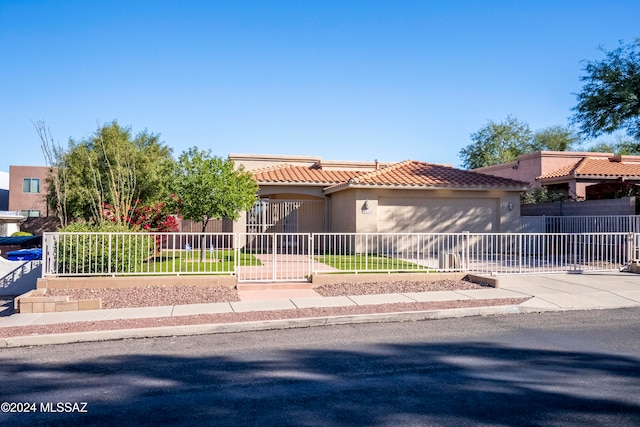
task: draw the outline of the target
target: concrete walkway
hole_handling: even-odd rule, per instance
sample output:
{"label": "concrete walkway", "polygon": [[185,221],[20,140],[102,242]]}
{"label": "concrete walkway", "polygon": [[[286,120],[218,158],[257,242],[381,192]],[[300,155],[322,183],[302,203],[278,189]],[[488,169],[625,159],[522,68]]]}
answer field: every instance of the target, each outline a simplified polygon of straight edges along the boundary
{"label": "concrete walkway", "polygon": [[532,296],[532,299],[522,304],[526,307],[555,310],[619,308],[636,306],[640,305],[640,275],[622,272],[587,272],[574,274],[564,273],[560,274],[505,276],[499,278],[499,288]]}
{"label": "concrete walkway", "polygon": [[[437,301],[480,300],[531,297],[531,299],[515,307],[498,306],[479,311],[476,307],[472,309],[434,310],[430,316],[420,318],[436,318],[447,317],[447,312],[454,316],[493,314],[517,312],[603,309],[607,308],[640,307],[640,275],[621,272],[593,272],[595,273],[498,276],[498,288],[434,292],[328,297],[323,297],[309,289],[294,289],[255,291],[241,298],[239,302],[114,309],[50,313],[29,313],[0,317],[0,328],[31,325],[43,325],[60,323],[182,316],[201,314],[300,309],[309,308],[337,307]],[[29,336],[20,341],[13,338],[0,338],[0,347],[15,345],[19,341],[28,346]],[[392,321],[396,315],[399,320],[406,320],[407,313],[383,313],[385,321]],[[249,325],[245,322],[236,329],[225,327],[223,331],[256,330],[256,325]],[[339,323],[357,323],[372,316],[350,315],[348,320]],[[166,326],[160,334],[154,334],[152,330],[143,336],[167,336]],[[79,334],[93,334],[92,340],[98,340],[102,332],[76,333]],[[107,339],[132,336],[123,332],[118,336],[111,333]],[[174,327],[176,335],[190,329],[183,327]],[[285,324],[289,325],[296,320],[290,320]]]}

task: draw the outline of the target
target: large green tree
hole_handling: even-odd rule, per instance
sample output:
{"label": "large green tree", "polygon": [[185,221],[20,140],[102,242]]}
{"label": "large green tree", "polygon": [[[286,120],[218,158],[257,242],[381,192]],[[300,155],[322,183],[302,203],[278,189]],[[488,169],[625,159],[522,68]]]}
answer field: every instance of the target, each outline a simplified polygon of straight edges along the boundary
{"label": "large green tree", "polygon": [[595,152],[611,152],[618,155],[640,155],[640,142],[617,135],[614,141],[602,141],[588,148],[588,151]]}
{"label": "large green tree", "polygon": [[471,169],[493,165],[517,160],[518,155],[541,150],[564,151],[571,148],[579,139],[569,130],[561,126],[553,126],[535,132],[531,131],[528,124],[511,115],[501,122],[489,121],[486,125],[469,137],[474,141],[459,152],[463,167]]}
{"label": "large green tree", "polygon": [[[250,209],[256,201],[258,186],[251,173],[244,171],[242,167],[236,169],[232,161],[211,155],[210,150],[202,151],[194,146],[180,155],[175,166],[170,172],[167,186],[173,205],[184,219],[195,221],[202,223],[202,233],[206,231],[206,226],[211,219],[226,219],[237,220],[242,212]],[[201,253],[205,252],[204,233],[201,244]]]}
{"label": "large green tree", "polygon": [[550,151],[566,151],[572,149],[575,145],[579,143],[579,137],[566,127],[555,125],[539,130],[534,133],[530,152],[531,151],[547,150]]}
{"label": "large green tree", "polygon": [[640,38],[627,45],[620,42],[618,49],[610,51],[601,48],[605,55],[605,59],[587,62],[584,70],[586,74],[579,79],[585,83],[581,91],[577,96],[578,103],[574,110],[573,122],[579,124],[581,135],[593,138],[622,129],[626,129],[627,135],[640,140]]}
{"label": "large green tree", "polygon": [[105,207],[109,206],[109,215],[122,225],[127,225],[127,221],[131,214],[139,204],[158,202],[163,195],[164,179],[163,173],[173,161],[171,149],[160,142],[158,136],[144,131],[132,136],[131,129],[120,126],[114,121],[98,128],[90,137],[77,141],[70,138],[68,150],[58,153],[50,182],[64,182],[63,186],[50,185],[48,197],[50,207],[58,212],[64,204],[61,215],[65,217],[63,224],[80,219],[98,224],[106,218]]}

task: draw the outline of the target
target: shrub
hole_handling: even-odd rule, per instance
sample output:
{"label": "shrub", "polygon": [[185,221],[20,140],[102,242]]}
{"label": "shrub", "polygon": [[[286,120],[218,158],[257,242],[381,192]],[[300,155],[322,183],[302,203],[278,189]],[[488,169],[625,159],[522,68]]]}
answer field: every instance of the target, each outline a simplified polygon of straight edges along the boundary
{"label": "shrub", "polygon": [[545,187],[541,187],[525,192],[521,193],[521,204],[530,204],[545,203],[559,201],[567,201],[571,199],[563,192],[559,190],[550,190]]}
{"label": "shrub", "polygon": [[18,231],[11,234],[11,237],[18,237],[27,236],[31,236],[34,234],[27,232],[22,231]]}
{"label": "shrub", "polygon": [[57,249],[58,272],[68,274],[111,274],[135,271],[154,251],[154,238],[150,235],[132,232],[127,227],[105,222],[95,225],[84,223],[76,223],[63,228],[58,236]]}
{"label": "shrub", "polygon": [[118,218],[114,215],[115,210],[113,206],[109,204],[104,203],[104,217],[107,222],[126,224],[134,231],[159,232],[174,232],[178,230],[178,224],[174,213],[170,212],[165,204],[160,202],[153,204],[141,204],[141,200],[137,200],[134,208],[125,216]]}

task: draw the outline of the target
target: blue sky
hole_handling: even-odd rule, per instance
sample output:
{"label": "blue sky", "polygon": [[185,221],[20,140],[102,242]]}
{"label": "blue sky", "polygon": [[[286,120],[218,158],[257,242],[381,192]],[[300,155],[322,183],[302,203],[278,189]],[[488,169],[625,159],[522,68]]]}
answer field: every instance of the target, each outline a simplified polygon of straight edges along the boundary
{"label": "blue sky", "polygon": [[44,119],[56,141],[66,148],[69,138],[79,140],[93,134],[97,126],[114,120],[136,133],[145,129],[156,134],[178,155],[192,145],[220,156],[236,153],[311,155],[331,160],[364,160],[397,161],[412,159],[460,166],[459,150],[472,142],[469,136],[492,120],[501,121],[511,114],[528,123],[533,130],[568,124],[585,61],[603,58],[598,46],[613,49],[640,36],[638,0],[472,1],[345,0],[139,1],[68,1],[0,0],[0,147],[0,171],[9,171],[9,165],[45,165],[33,121]]}

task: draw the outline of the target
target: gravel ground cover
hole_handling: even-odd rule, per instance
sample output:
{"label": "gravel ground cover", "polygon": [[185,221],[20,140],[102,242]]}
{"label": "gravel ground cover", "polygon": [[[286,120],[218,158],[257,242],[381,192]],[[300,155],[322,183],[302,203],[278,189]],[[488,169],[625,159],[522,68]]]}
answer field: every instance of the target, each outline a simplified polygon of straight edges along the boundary
{"label": "gravel ground cover", "polygon": [[240,301],[236,289],[227,287],[179,286],[147,286],[143,287],[90,289],[72,289],[68,290],[58,289],[49,289],[46,296],[68,296],[72,299],[87,299],[102,298],[102,309],[109,309],[133,307],[141,307],[194,304],[201,303],[229,302]]}
{"label": "gravel ground cover", "polygon": [[323,296],[339,296],[360,295],[419,292],[444,291],[479,289],[487,288],[487,286],[464,280],[439,280],[441,281],[429,282],[399,281],[389,282],[342,283],[318,286],[313,289]]}
{"label": "gravel ground cover", "polygon": [[[87,322],[75,322],[55,324],[0,328],[0,337],[7,337],[93,331],[218,323],[226,323],[363,314],[402,312],[520,304],[529,298],[446,301],[384,304],[342,307],[316,308],[199,315]],[[103,308],[135,307],[190,304],[197,303],[240,301],[234,288],[223,288],[155,286],[150,287],[110,289],[87,289],[49,292],[49,295],[67,295],[73,298],[103,298]],[[480,289],[485,286],[466,281],[443,280],[438,282],[343,283],[319,286],[314,289],[323,296],[331,296],[440,291],[447,290]]]}
{"label": "gravel ground cover", "polygon": [[[74,299],[88,299],[101,298],[103,309],[176,305],[240,301],[236,288],[222,287],[176,286],[146,286],[131,288],[77,289],[51,289],[47,292],[47,296],[68,296]],[[318,286],[313,289],[322,296],[340,296],[395,293],[441,291],[446,290],[480,289],[486,286],[463,280],[442,280],[434,282],[422,282],[402,281],[390,282],[342,283]]]}

